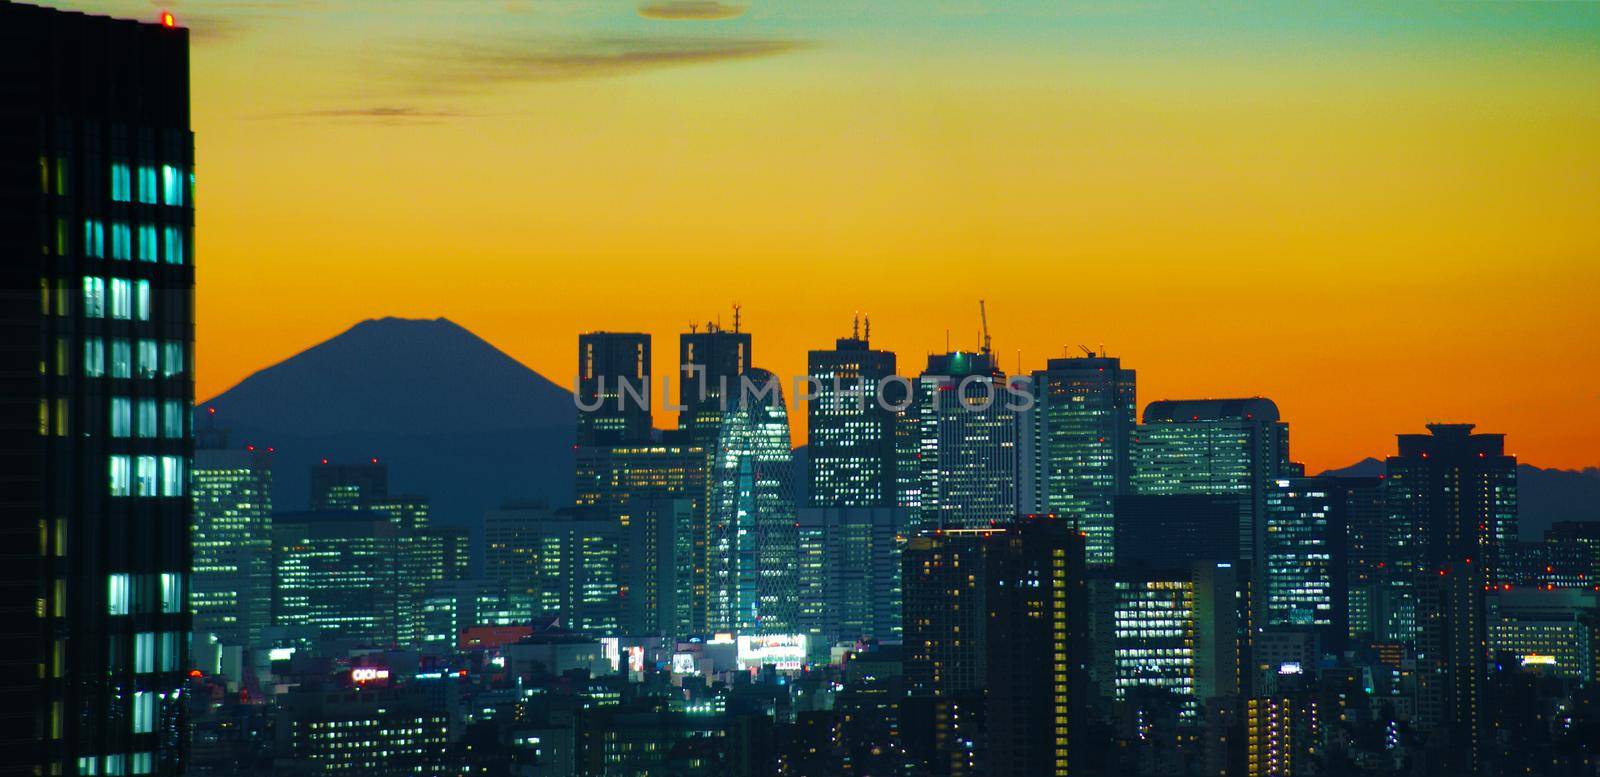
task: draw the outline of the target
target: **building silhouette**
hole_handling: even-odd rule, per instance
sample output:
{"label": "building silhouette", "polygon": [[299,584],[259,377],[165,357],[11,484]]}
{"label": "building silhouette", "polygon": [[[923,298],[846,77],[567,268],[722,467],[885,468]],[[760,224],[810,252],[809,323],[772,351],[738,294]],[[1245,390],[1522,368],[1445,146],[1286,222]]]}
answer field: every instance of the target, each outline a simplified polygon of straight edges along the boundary
{"label": "building silhouette", "polygon": [[652,430],[651,409],[651,339],[648,334],[634,333],[590,332],[579,335],[577,398],[579,409],[577,424],[577,445],[584,446],[635,443],[649,441]]}

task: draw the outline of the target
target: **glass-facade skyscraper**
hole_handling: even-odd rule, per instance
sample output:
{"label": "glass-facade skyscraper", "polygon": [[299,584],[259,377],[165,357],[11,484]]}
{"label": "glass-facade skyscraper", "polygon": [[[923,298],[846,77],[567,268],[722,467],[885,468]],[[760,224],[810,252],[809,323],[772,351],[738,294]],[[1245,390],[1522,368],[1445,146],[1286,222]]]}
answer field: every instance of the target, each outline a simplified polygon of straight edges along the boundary
{"label": "glass-facade skyscraper", "polygon": [[1114,541],[1114,497],[1129,492],[1131,471],[1130,452],[1136,427],[1136,371],[1122,368],[1119,358],[1091,354],[1081,357],[1050,359],[1046,369],[1033,372],[1030,388],[1036,402],[1031,411],[1020,413],[1021,463],[1019,467],[1019,500],[1022,513],[1055,513],[1074,520],[1087,537],[1089,566],[1102,567],[1112,564]]}
{"label": "glass-facade skyscraper", "polygon": [[187,30],[12,4],[0,4],[0,315],[5,333],[0,339],[0,452],[6,473],[0,515],[7,561],[1,566],[0,715],[0,772],[34,774],[180,774],[186,766],[186,715],[181,692],[189,662],[190,495],[193,310],[193,136],[190,127]]}
{"label": "glass-facade skyscraper", "polygon": [[790,430],[781,388],[772,373],[757,369],[748,371],[752,383],[773,388],[765,397],[733,397],[719,424],[720,430],[712,451],[707,512],[710,529],[708,549],[709,627],[715,630],[733,630],[751,633],[788,633],[796,622],[796,516]]}

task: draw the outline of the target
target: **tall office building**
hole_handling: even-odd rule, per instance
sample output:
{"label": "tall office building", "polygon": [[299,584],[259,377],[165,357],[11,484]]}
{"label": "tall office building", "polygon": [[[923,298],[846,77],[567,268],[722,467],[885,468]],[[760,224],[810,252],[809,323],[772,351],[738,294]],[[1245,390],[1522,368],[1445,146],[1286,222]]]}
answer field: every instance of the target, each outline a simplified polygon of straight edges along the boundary
{"label": "tall office building", "polygon": [[655,591],[639,598],[630,584],[625,609],[624,630],[633,636],[658,633],[680,635],[707,630],[708,572],[706,552],[709,530],[705,522],[707,452],[699,446],[679,444],[686,434],[668,430],[659,443],[580,447],[577,452],[577,505],[605,511],[628,529],[625,579],[638,578]]}
{"label": "tall office building", "polygon": [[680,335],[679,352],[680,408],[679,427],[689,435],[688,444],[710,450],[716,442],[724,412],[737,404],[741,385],[740,379],[751,366],[752,341],[750,333],[740,331],[739,312],[736,306],[733,330],[729,331],[712,322],[705,323],[704,332],[697,329]]}
{"label": "tall office building", "polygon": [[1505,454],[1503,434],[1474,434],[1472,424],[1429,424],[1429,434],[1399,434],[1399,453],[1387,460],[1386,498],[1391,522],[1410,534],[1405,540],[1416,588],[1413,601],[1418,645],[1418,716],[1422,725],[1435,733],[1429,744],[1449,769],[1474,772],[1482,764],[1479,742],[1484,735],[1483,693],[1486,674],[1487,639],[1484,622],[1485,588],[1499,581],[1500,548],[1517,537],[1517,478],[1515,457]]}
{"label": "tall office building", "polygon": [[1254,590],[1262,590],[1266,567],[1258,561],[1265,540],[1266,524],[1264,517],[1266,495],[1278,478],[1301,474],[1289,461],[1288,424],[1280,420],[1277,406],[1268,398],[1156,401],[1147,406],[1133,446],[1133,492],[1142,495],[1197,494],[1237,497],[1239,510],[1237,526],[1241,559],[1250,562]]}
{"label": "tall office building", "polygon": [[864,336],[857,321],[850,337],[837,339],[833,350],[810,350],[807,365],[817,396],[807,403],[809,505],[817,507],[851,508],[858,507],[877,508],[894,507],[897,501],[895,432],[896,412],[878,398],[880,391],[903,390],[903,384],[885,381],[896,373],[896,354],[870,348],[870,321]]}
{"label": "tall office building", "polygon": [[535,614],[558,615],[563,627],[600,636],[616,636],[620,630],[621,610],[619,563],[623,540],[620,524],[599,510],[581,507],[552,509],[543,507],[510,505],[485,515],[485,577],[508,588],[511,593],[531,595]]}
{"label": "tall office building", "polygon": [[1085,576],[1085,539],[1079,530],[1063,516],[1023,516],[987,539],[986,582],[988,619],[985,650],[988,688],[988,774],[1021,776],[1078,774],[1083,759],[1085,719],[1088,709],[1087,682],[1090,657]]}
{"label": "tall office building", "polygon": [[[271,509],[271,451],[251,445],[206,448],[207,438],[200,436],[192,478],[193,502],[192,532],[193,568],[190,602],[195,633],[212,633],[221,644],[248,648],[259,644],[261,629],[270,624],[272,580]],[[226,436],[210,438],[222,446],[226,446]]]}
{"label": "tall office building", "polygon": [[652,431],[651,410],[651,339],[648,334],[632,333],[592,332],[579,335],[577,398],[579,409],[577,424],[577,445],[584,446],[635,443],[649,440]]}
{"label": "tall office building", "polygon": [[906,510],[894,508],[802,508],[798,517],[798,630],[819,638],[822,644],[870,637],[882,640],[899,640],[901,635],[901,580],[900,547],[907,518]]}
{"label": "tall office building", "polygon": [[1031,410],[1019,413],[1021,452],[1018,489],[1023,513],[1050,513],[1072,517],[1087,535],[1089,566],[1102,567],[1112,564],[1114,539],[1114,497],[1129,492],[1131,471],[1130,452],[1136,427],[1136,371],[1122,368],[1118,358],[1091,353],[1086,356],[1050,359],[1045,370],[1033,372],[1029,388],[1036,402]]}
{"label": "tall office building", "polygon": [[1334,481],[1318,478],[1288,478],[1276,480],[1267,495],[1265,505],[1265,543],[1262,553],[1266,583],[1262,592],[1266,627],[1305,627],[1317,632],[1325,649],[1337,653],[1348,631],[1346,578],[1347,534],[1343,497]]}
{"label": "tall office building", "polygon": [[916,402],[921,436],[919,448],[921,480],[918,528],[980,528],[1016,515],[1017,502],[1017,439],[1016,400],[1006,392],[1006,376],[997,366],[994,355],[987,348],[975,353],[957,352],[929,356],[927,367],[916,384]]}
{"label": "tall office building", "polygon": [[186,758],[181,691],[187,664],[190,499],[188,489],[192,451],[187,420],[192,402],[192,181],[194,140],[189,124],[188,31],[14,4],[0,4],[0,322],[4,480],[0,519],[7,556],[0,577],[5,639],[0,644],[0,774],[183,773]]}
{"label": "tall office building", "polygon": [[383,516],[348,511],[281,513],[274,516],[272,531],[274,560],[273,626],[306,626],[316,628],[322,638],[360,646],[392,647],[398,643],[401,596],[398,533],[392,523]]}
{"label": "tall office building", "polygon": [[311,480],[310,507],[312,511],[344,510],[359,509],[367,504],[386,499],[388,495],[388,469],[376,457],[366,462],[348,463],[330,463],[326,458],[311,468]]}
{"label": "tall office building", "polygon": [[790,432],[781,388],[773,374],[755,368],[746,372],[754,384],[772,389],[764,397],[748,396],[734,397],[720,421],[709,473],[707,514],[710,531],[708,547],[709,623],[712,629],[785,634],[793,630],[797,616],[795,567],[798,546]]}

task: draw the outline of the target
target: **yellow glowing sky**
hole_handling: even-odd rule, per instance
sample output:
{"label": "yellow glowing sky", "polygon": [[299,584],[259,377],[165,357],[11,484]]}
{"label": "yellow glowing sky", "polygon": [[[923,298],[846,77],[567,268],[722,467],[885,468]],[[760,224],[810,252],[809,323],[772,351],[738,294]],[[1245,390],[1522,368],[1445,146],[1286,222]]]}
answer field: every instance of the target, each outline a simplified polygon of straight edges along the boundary
{"label": "yellow glowing sky", "polygon": [[[570,382],[579,330],[643,330],[656,335],[657,373],[669,371],[677,332],[742,302],[758,364],[785,375],[804,371],[805,351],[846,333],[853,310],[871,314],[875,344],[900,352],[903,373],[919,370],[926,352],[976,343],[978,297],[987,299],[996,349],[1031,369],[1069,344],[1105,345],[1139,371],[1141,404],[1159,398],[1261,394],[1275,399],[1294,428],[1293,451],[1314,470],[1392,451],[1393,436],[1434,420],[1463,420],[1509,435],[1510,449],[1532,464],[1569,467],[1600,464],[1600,2],[1020,2],[960,0],[754,0],[747,10],[715,2],[629,1],[185,0],[168,4],[194,32],[193,97],[198,149],[198,396],[211,397],[249,374],[372,316],[449,317],[557,382]],[[152,19],[158,9],[136,0],[59,4]]]}

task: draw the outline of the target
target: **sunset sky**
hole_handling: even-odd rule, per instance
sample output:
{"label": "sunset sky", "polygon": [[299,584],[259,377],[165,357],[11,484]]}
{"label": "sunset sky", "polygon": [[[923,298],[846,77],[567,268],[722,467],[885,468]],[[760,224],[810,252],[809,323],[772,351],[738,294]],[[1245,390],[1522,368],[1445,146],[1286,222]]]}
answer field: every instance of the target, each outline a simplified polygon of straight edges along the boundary
{"label": "sunset sky", "polygon": [[1293,429],[1292,449],[1314,471],[1393,451],[1393,436],[1435,420],[1478,422],[1528,463],[1569,468],[1600,464],[1600,2],[1012,2],[1004,0],[753,0],[749,3],[600,0],[181,0],[160,5],[123,0],[51,4],[153,20],[167,7],[193,32],[193,107],[197,135],[198,397],[211,397],[260,369],[373,316],[449,317],[556,382],[570,384],[579,330],[653,332],[659,373],[670,371],[677,332],[743,305],[757,364],[784,375],[804,372],[805,352],[847,333],[854,310],[872,316],[874,344],[900,352],[902,373],[916,373],[929,351],[976,345],[980,296],[1006,370],[1100,343],[1139,372],[1140,400],[1257,394],[1275,398]]}

